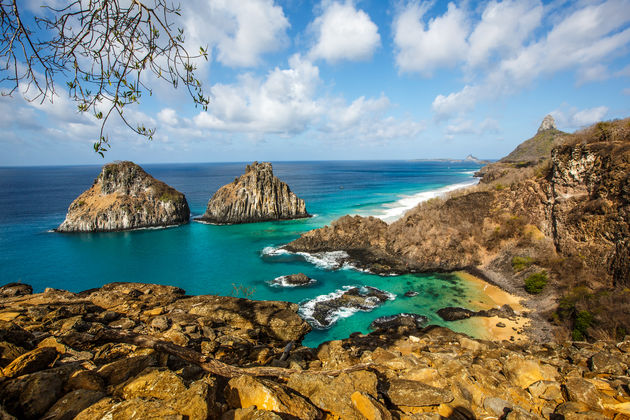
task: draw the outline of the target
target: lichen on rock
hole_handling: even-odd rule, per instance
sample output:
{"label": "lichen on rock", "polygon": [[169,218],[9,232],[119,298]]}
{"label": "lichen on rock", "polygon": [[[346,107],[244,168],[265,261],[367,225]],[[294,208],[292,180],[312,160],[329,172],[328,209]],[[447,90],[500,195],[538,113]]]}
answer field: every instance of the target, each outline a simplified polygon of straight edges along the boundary
{"label": "lichen on rock", "polygon": [[56,230],[60,232],[95,232],[118,231],[149,227],[162,227],[187,223],[191,215],[185,195],[148,174],[137,164],[127,161],[106,164],[90,189],[84,192],[71,203],[65,220]]}
{"label": "lichen on rock", "polygon": [[272,165],[268,162],[255,162],[246,166],[246,172],[232,182],[221,187],[210,199],[205,213],[196,220],[209,223],[220,224],[232,224],[279,220],[286,220],[310,217],[306,209],[305,202],[294,194],[286,183],[282,182],[273,174]]}

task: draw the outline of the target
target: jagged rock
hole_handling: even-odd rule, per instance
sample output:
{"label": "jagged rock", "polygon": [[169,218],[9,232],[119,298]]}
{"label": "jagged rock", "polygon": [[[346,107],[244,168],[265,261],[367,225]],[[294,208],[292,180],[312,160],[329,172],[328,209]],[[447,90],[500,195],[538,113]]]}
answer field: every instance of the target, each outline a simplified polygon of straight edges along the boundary
{"label": "jagged rock", "polygon": [[546,115],[541,123],[541,124],[538,129],[539,133],[543,131],[550,130],[557,130],[556,124],[554,118],[550,115]]}
{"label": "jagged rock", "polygon": [[42,348],[38,348],[22,355],[17,358],[4,368],[2,370],[3,375],[7,377],[15,377],[35,372],[46,368],[55,360],[58,354],[57,349],[50,347],[44,347]]}
{"label": "jagged rock", "polygon": [[468,309],[456,307],[446,307],[438,310],[437,313],[443,320],[448,321],[454,321],[458,320],[467,319],[475,315],[476,312]]}
{"label": "jagged rock", "polygon": [[195,220],[218,224],[229,224],[246,223],[277,220],[285,220],[311,217],[306,210],[305,202],[294,194],[286,184],[273,175],[272,166],[269,162],[255,162],[246,167],[245,173],[231,183],[223,186],[210,198],[205,214]]}
{"label": "jagged rock", "polygon": [[2,391],[0,395],[1,402],[10,413],[20,418],[33,419],[40,418],[57,400],[63,393],[63,388],[64,376],[57,371],[53,370],[41,371],[15,378],[2,384]]}
{"label": "jagged rock", "polygon": [[359,420],[363,418],[357,409],[357,405],[352,401],[351,397],[353,393],[358,392],[372,396],[377,396],[377,378],[374,373],[365,371],[358,371],[347,374],[342,374],[336,378],[332,378],[321,375],[316,376],[305,374],[295,374],[290,377],[287,386],[295,390],[306,397],[321,410],[328,412],[339,418],[351,420]]}
{"label": "jagged rock", "polygon": [[91,370],[80,370],[71,374],[66,385],[67,389],[75,390],[82,389],[94,391],[105,391],[105,382],[103,378],[95,372]]}
{"label": "jagged rock", "polygon": [[392,420],[392,415],[382,403],[367,393],[356,391],[351,396],[351,400],[354,407],[364,418],[372,420]]}
{"label": "jagged rock", "polygon": [[592,356],[589,360],[589,366],[591,370],[597,373],[601,373],[619,375],[624,375],[627,369],[627,365],[618,358],[606,352],[598,352]]}
{"label": "jagged rock", "polygon": [[417,328],[421,328],[425,326],[429,318],[418,314],[410,313],[402,313],[400,314],[380,317],[371,322],[370,329],[394,329],[400,327]]}
{"label": "jagged rock", "polygon": [[602,396],[595,386],[590,382],[581,378],[569,378],[565,381],[564,387],[570,401],[586,404],[591,409],[600,410],[603,408],[602,403]]}
{"label": "jagged rock", "polygon": [[62,397],[48,410],[44,416],[45,420],[73,420],[79,413],[100,400],[106,395],[103,392],[83,389],[77,389],[79,390],[72,391]]}
{"label": "jagged rock", "polygon": [[340,293],[331,293],[327,299],[318,298],[303,304],[303,308],[312,308],[310,317],[315,327],[322,329],[330,327],[337,320],[333,315],[341,309],[345,308],[363,311],[370,311],[384,303],[386,301],[392,299],[392,295],[373,287],[367,286],[361,287],[351,287]]}
{"label": "jagged rock", "polygon": [[542,380],[555,380],[558,374],[556,369],[552,366],[548,365],[542,365],[536,360],[530,359],[515,355],[515,356],[506,359],[503,364],[503,369],[504,373],[509,380],[517,386],[525,389],[535,382]]}
{"label": "jagged rock", "polygon": [[9,283],[5,285],[0,287],[0,297],[11,297],[27,295],[32,294],[33,290],[32,286],[22,283],[17,283]]}
{"label": "jagged rock", "polygon": [[244,375],[230,380],[225,391],[227,400],[232,408],[245,408],[253,406],[260,410],[272,411],[278,413],[282,413],[299,418],[315,420],[320,417],[321,413],[312,405],[302,397],[283,386],[277,383],[263,379],[254,378],[250,376]]}
{"label": "jagged rock", "polygon": [[454,398],[451,392],[446,389],[441,389],[427,385],[421,382],[402,379],[395,379],[389,382],[389,387],[386,392],[386,395],[393,404],[400,407],[419,407],[442,404],[451,402]]}
{"label": "jagged rock", "polygon": [[148,227],[161,227],[188,223],[190,212],[185,196],[173,188],[154,178],[133,162],[124,161],[105,165],[91,188],[83,193],[71,203],[65,221],[57,228],[57,232],[95,232],[127,230]]}
{"label": "jagged rock", "polygon": [[314,283],[317,281],[301,273],[300,273],[277,277],[269,283],[273,286],[292,287],[302,286],[306,286]]}

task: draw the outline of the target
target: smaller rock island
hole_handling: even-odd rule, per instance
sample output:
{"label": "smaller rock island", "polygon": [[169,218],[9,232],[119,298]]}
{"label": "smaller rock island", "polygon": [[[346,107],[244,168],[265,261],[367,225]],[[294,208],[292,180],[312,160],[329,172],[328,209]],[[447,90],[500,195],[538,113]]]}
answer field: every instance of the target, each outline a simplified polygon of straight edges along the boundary
{"label": "smaller rock island", "polygon": [[294,194],[286,184],[273,175],[272,164],[268,162],[256,162],[246,166],[246,172],[229,184],[222,186],[210,199],[205,213],[195,220],[208,223],[219,224],[233,224],[280,220],[286,220],[310,217],[306,209],[305,202]]}
{"label": "smaller rock island", "polygon": [[162,227],[182,224],[189,222],[190,212],[185,195],[148,174],[138,165],[128,160],[105,165],[90,189],[84,192],[71,203],[65,220],[55,231],[60,232],[97,232],[118,231],[149,227]]}

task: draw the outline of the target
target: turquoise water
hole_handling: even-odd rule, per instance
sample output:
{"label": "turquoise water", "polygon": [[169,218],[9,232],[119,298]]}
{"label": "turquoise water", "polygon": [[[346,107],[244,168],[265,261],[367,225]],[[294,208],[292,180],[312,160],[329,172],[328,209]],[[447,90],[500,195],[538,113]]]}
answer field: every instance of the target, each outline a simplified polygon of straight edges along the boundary
{"label": "turquoise water", "polygon": [[[0,168],[0,278],[3,283],[17,281],[29,283],[38,291],[51,287],[80,291],[115,281],[133,281],[166,284],[182,287],[190,294],[235,294],[234,286],[242,286],[253,292],[250,298],[282,300],[300,303],[351,285],[370,285],[394,294],[396,298],[370,312],[359,312],[338,320],[331,328],[310,333],[304,344],[315,345],[324,340],[342,338],[355,331],[367,332],[369,324],[375,317],[403,312],[415,312],[426,316],[434,323],[442,323],[434,311],[444,306],[470,304],[471,286],[452,275],[411,275],[384,277],[361,272],[348,268],[332,269],[325,258],[310,263],[301,255],[275,255],[263,252],[291,241],[304,232],[324,225],[345,214],[380,215],[393,212],[414,201],[408,196],[420,193],[430,197],[433,191],[450,185],[471,182],[471,175],[480,165],[465,163],[395,161],[391,162],[274,162],[274,173],[290,185],[293,191],[306,201],[308,211],[316,216],[309,219],[228,226],[217,226],[194,223],[172,228],[113,233],[85,234],[61,234],[49,232],[63,221],[68,205],[80,193],[90,187],[101,168],[93,166],[10,168]],[[202,214],[209,198],[218,188],[243,172],[245,163],[191,164],[145,165],[148,172],[186,194],[193,216]],[[317,280],[315,284],[302,288],[273,288],[267,283],[278,276],[301,272]],[[409,289],[420,293],[414,297],[402,296]]]}

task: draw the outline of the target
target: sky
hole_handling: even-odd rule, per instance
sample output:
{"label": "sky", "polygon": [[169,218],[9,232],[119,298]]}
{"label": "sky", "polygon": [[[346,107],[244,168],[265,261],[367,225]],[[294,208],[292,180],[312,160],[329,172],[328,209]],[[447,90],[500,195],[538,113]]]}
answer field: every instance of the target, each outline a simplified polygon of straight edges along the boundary
{"label": "sky", "polygon": [[[600,120],[630,117],[630,0],[546,1],[531,0],[465,1],[370,0],[309,2],[298,0],[188,0],[181,3],[181,14],[176,23],[184,29],[186,46],[194,50],[203,45],[209,52],[208,61],[199,60],[197,73],[210,100],[207,111],[195,107],[186,92],[147,76],[154,93],[126,112],[130,119],[157,129],[153,141],[138,136],[114,119],[106,128],[112,148],[103,159],[91,149],[101,127],[93,117],[79,113],[61,84],[52,102],[28,102],[20,92],[0,97],[0,166],[83,164],[100,164],[114,160],[132,160],[140,163],[347,160],[462,158],[472,154],[480,158],[499,159],[534,134],[545,115],[553,115],[560,130],[573,132]],[[41,0],[23,0],[24,13],[41,13]]]}

